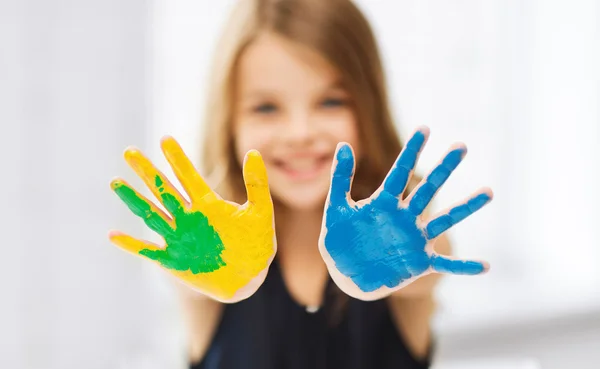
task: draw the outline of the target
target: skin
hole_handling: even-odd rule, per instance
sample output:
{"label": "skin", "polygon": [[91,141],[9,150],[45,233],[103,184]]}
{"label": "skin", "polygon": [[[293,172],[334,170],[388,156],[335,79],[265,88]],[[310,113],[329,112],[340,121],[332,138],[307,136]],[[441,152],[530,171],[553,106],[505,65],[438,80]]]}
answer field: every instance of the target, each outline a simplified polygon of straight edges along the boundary
{"label": "skin", "polygon": [[[269,176],[269,185],[275,205],[278,246],[277,256],[288,292],[300,305],[319,307],[328,277],[328,269],[319,251],[318,243],[322,228],[323,211],[331,180],[331,168],[337,144],[344,141],[352,146],[355,157],[359,158],[362,152],[356,118],[352,108],[352,98],[342,86],[336,70],[319,55],[308,49],[292,44],[276,35],[265,33],[247,47],[241,57],[236,71],[234,125],[234,137],[236,157],[241,162],[247,150],[256,149],[261,153]],[[438,280],[439,275],[429,275],[388,296],[387,300],[396,326],[412,353],[418,358],[426,356],[430,341],[430,321],[435,305],[431,293]],[[223,306],[182,289],[186,314],[190,328],[190,361],[200,361],[209,346]],[[450,254],[449,241],[442,235],[436,239],[435,249],[442,254]]]}
{"label": "skin", "polygon": [[238,73],[238,87],[236,93],[235,128],[236,156],[240,161],[247,151],[254,148],[262,154],[269,177],[269,183],[273,197],[287,208],[309,212],[321,211],[328,192],[332,159],[338,142],[343,141],[351,144],[357,155],[361,155],[361,147],[350,95],[343,88],[335,70],[313,51],[302,48],[274,35],[264,34],[242,56]]}

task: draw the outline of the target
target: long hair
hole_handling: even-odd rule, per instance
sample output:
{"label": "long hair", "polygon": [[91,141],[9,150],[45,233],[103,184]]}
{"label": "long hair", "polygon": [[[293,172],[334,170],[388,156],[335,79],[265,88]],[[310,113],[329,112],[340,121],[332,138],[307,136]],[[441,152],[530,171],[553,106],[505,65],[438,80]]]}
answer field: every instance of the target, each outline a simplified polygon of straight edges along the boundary
{"label": "long hair", "polygon": [[232,117],[234,109],[235,70],[242,52],[261,32],[270,32],[297,44],[310,48],[325,58],[339,73],[345,87],[352,98],[361,141],[362,155],[357,164],[351,195],[356,200],[368,197],[378,188],[401,150],[402,145],[395,128],[389,106],[384,73],[379,51],[372,29],[364,16],[351,0],[239,0],[226,26],[215,56],[208,93],[209,99],[206,109],[203,151],[201,163],[203,172],[212,186],[225,198],[240,203],[245,202],[245,189],[243,184],[241,163],[236,159]]}

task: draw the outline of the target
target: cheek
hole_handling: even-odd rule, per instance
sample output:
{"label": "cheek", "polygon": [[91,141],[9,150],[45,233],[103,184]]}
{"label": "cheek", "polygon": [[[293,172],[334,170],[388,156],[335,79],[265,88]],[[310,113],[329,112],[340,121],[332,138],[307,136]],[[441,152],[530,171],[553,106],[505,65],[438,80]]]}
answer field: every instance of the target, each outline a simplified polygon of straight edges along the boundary
{"label": "cheek", "polygon": [[327,127],[327,133],[336,143],[343,142],[349,143],[353,149],[356,157],[359,157],[361,152],[361,146],[358,122],[355,116],[352,112],[348,111],[340,114],[334,118],[330,118],[325,126]]}
{"label": "cheek", "polygon": [[242,124],[235,127],[234,134],[235,150],[237,159],[242,163],[246,153],[251,150],[257,150],[263,154],[269,141],[268,132],[263,132],[249,124]]}

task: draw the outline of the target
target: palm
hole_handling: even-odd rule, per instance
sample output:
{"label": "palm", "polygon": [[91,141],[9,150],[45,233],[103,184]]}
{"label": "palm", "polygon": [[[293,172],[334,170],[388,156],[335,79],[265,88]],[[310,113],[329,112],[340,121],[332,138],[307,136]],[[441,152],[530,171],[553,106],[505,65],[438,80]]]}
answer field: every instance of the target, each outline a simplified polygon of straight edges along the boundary
{"label": "palm", "polygon": [[436,238],[452,226],[476,211],[491,200],[491,192],[486,189],[474,194],[469,199],[427,222],[422,221],[422,214],[436,193],[463,158],[466,151],[463,145],[450,150],[442,161],[404,201],[400,200],[416,164],[418,156],[424,145],[428,135],[427,129],[423,128],[415,133],[409,141],[378,191],[368,199],[356,202],[349,198],[349,194],[355,165],[352,149],[346,144],[339,144],[333,170],[331,187],[324,218],[320,244],[320,248],[332,276],[341,289],[350,295],[365,300],[381,298],[424,275],[434,272],[457,274],[480,274],[488,268],[483,262],[454,260],[434,253],[432,245]]}
{"label": "palm", "polygon": [[112,188],[134,214],[142,218],[149,228],[164,238],[165,248],[113,231],[110,236],[111,241],[124,249],[152,260],[189,285],[207,295],[224,302],[235,302],[252,295],[264,280],[269,265],[276,251],[276,245],[273,224],[273,207],[268,187],[266,172],[260,155],[255,151],[248,153],[244,165],[244,176],[248,193],[248,203],[240,205],[223,200],[208,187],[174,139],[168,137],[161,143],[164,153],[190,199],[185,199],[151,163],[139,151],[132,149],[126,151],[125,156],[127,161],[161,202],[170,215],[164,213],[150,201],[131,188],[125,181],[118,179],[112,182]]}

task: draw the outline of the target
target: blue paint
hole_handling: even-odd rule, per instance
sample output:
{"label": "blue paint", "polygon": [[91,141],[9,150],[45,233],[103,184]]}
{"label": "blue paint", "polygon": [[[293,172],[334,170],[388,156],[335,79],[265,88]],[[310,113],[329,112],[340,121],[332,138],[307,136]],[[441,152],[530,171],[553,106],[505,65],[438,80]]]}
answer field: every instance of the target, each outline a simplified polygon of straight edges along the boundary
{"label": "blue paint", "polygon": [[435,219],[423,228],[417,226],[417,218],[462,159],[465,149],[461,148],[449,152],[444,159],[427,178],[426,183],[414,195],[408,207],[399,209],[399,196],[403,191],[425,142],[425,135],[418,131],[409,141],[384,182],[384,190],[368,204],[361,207],[351,206],[347,201],[354,169],[355,160],[351,148],[347,145],[340,146],[336,154],[337,163],[333,172],[329,203],[326,209],[326,225],[327,231],[324,242],[326,249],[340,272],[351,279],[363,292],[372,292],[384,286],[392,288],[411,278],[419,276],[432,267],[437,271],[456,274],[478,274],[484,270],[483,264],[475,261],[461,261],[451,260],[438,255],[429,255],[425,250],[427,243],[452,226],[476,211],[489,201],[487,194],[478,195],[464,204],[455,207],[450,212]]}
{"label": "blue paint", "polygon": [[430,203],[433,198],[440,188],[445,182],[460,163],[466,151],[464,148],[461,148],[450,151],[443,160],[427,177],[425,181],[416,191],[411,200],[409,207],[410,211],[416,215],[420,215]]}
{"label": "blue paint", "polygon": [[398,209],[398,198],[386,192],[382,192],[379,197],[361,208],[351,208],[347,211],[340,211],[339,208],[331,207],[327,208],[327,231],[325,239],[325,245],[337,268],[341,273],[351,278],[360,289],[366,292],[374,291],[384,285],[391,288],[410,278],[422,274],[430,267],[429,255],[424,251],[427,241],[421,229],[416,226],[415,216],[405,209]]}
{"label": "blue paint", "polygon": [[440,273],[444,273],[466,275],[476,275],[482,273],[485,269],[483,264],[475,261],[457,260],[450,259],[439,255],[431,257],[433,269]]}
{"label": "blue paint", "polygon": [[492,199],[487,193],[481,193],[470,199],[464,204],[459,205],[453,208],[446,214],[440,216],[430,221],[426,227],[426,232],[428,239],[434,239],[456,224],[480,209]]}
{"label": "blue paint", "polygon": [[400,196],[404,191],[409,179],[409,177],[416,164],[418,156],[424,145],[425,141],[425,135],[418,130],[407,143],[405,147],[399,156],[391,171],[388,175],[384,183],[384,191],[385,191],[395,196]]}
{"label": "blue paint", "polygon": [[350,191],[352,178],[354,173],[354,158],[351,147],[347,145],[344,145],[338,149],[336,156],[337,162],[335,170],[332,176],[330,201],[332,206],[339,207],[348,207],[347,199],[347,195]]}

